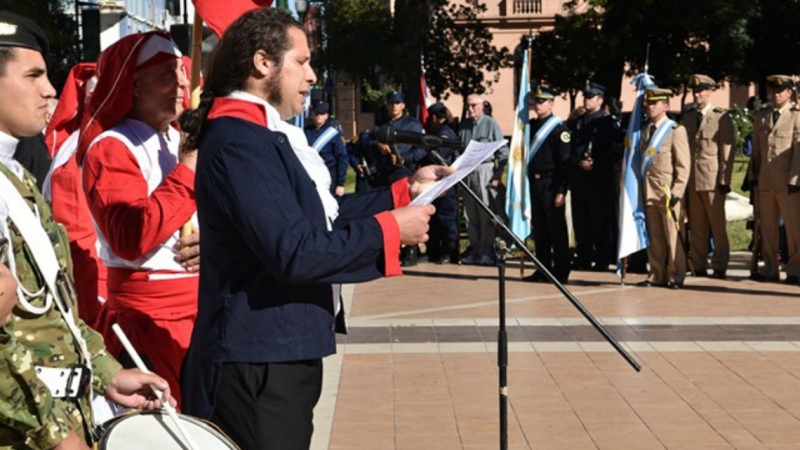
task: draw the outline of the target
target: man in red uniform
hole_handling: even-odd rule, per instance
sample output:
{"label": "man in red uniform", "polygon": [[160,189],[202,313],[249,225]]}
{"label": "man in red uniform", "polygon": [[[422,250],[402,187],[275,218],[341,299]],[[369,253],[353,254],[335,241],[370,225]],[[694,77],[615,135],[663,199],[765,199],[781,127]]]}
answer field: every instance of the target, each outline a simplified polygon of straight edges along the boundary
{"label": "man in red uniform", "polygon": [[85,110],[85,105],[96,83],[96,63],[79,63],[72,68],[53,116],[45,132],[48,149],[54,158],[43,184],[42,194],[51,205],[54,219],[65,226],[70,240],[70,251],[75,269],[75,287],[79,308],[79,315],[91,327],[96,328],[102,306],[108,296],[106,284],[107,275],[105,267],[97,254],[98,241],[83,189],[80,170],[75,159],[79,133],[78,129]]}
{"label": "man in red uniform", "polygon": [[[100,328],[105,331],[113,321],[119,323],[145,360],[173,386],[176,399],[180,400],[178,385],[180,367],[190,339],[197,308],[197,271],[199,267],[198,232],[179,238],[181,226],[191,219],[196,210],[194,198],[194,175],[196,152],[179,152],[180,134],[171,124],[183,110],[188,82],[180,53],[167,33],[151,32],[125,37],[107,49],[98,61],[98,83],[81,126],[77,160],[83,167],[83,183],[87,201],[97,229],[100,246],[100,256],[108,269],[108,296],[106,316]],[[120,345],[106,331],[105,336],[111,352],[121,353]]]}

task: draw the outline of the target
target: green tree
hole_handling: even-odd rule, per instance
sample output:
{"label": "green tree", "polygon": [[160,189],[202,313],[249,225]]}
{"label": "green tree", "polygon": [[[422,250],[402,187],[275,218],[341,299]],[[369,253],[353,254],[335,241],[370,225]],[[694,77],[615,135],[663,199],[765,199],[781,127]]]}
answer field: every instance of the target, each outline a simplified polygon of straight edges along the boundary
{"label": "green tree", "polygon": [[[593,78],[608,87],[612,95],[618,96],[619,78],[627,64],[630,74],[643,70],[649,43],[649,68],[659,86],[681,90],[691,74],[697,72],[705,73],[715,78],[737,78],[746,63],[742,56],[754,45],[747,26],[755,16],[758,2],[750,0],[698,0],[688,9],[684,0],[572,0],[565,3],[565,19],[557,19],[553,32],[557,46],[553,49],[560,55],[578,55],[568,59],[568,68],[577,63],[581,75],[593,72]],[[595,55],[586,55],[586,46]]]}
{"label": "green tree", "polygon": [[604,36],[600,33],[602,14],[597,9],[591,9],[581,14],[568,11],[567,15],[556,15],[553,29],[542,33],[533,41],[533,54],[531,72],[531,81],[543,80],[559,92],[568,94],[570,102],[570,109],[574,109],[577,94],[581,91],[589,80],[594,80],[603,58],[603,53],[596,51],[605,47]]}
{"label": "green tree", "polygon": [[757,0],[755,17],[747,23],[747,32],[752,37],[753,43],[746,55],[744,64],[739,72],[739,79],[744,82],[754,82],[759,83],[761,99],[766,97],[765,87],[763,82],[766,76],[777,73],[790,75],[800,73],[800,60],[797,56],[800,51],[800,4],[795,0]]}
{"label": "green tree", "polygon": [[412,116],[416,115],[421,98],[420,79],[422,68],[421,57],[430,25],[431,9],[431,0],[395,0],[395,13],[393,27],[392,46],[393,50],[392,55],[394,81],[399,84],[406,96],[406,102],[407,110]]}
{"label": "green tree", "polygon": [[58,0],[38,0],[34,1],[0,0],[0,9],[7,10],[29,18],[36,22],[46,34],[50,43],[50,51],[46,58],[48,69],[48,77],[55,88],[60,92],[65,82],[70,69],[75,64],[80,61],[80,54],[76,45],[79,40],[76,23],[71,16],[65,14],[62,1]]}
{"label": "green tree", "polygon": [[374,87],[381,76],[391,64],[391,53],[387,51],[390,47],[392,24],[391,13],[387,4],[380,0],[338,0],[327,2],[325,14],[326,31],[328,35],[328,50],[332,69],[348,76],[354,81],[365,79]]}
{"label": "green tree", "polygon": [[426,83],[435,98],[448,98],[450,92],[462,96],[466,104],[466,97],[472,93],[484,93],[491,89],[492,84],[499,80],[499,69],[512,66],[512,56],[506,47],[498,48],[492,45],[492,34],[484,24],[476,19],[487,10],[486,4],[477,0],[466,0],[462,3],[451,3],[446,0],[431,0],[431,15],[423,52],[426,66]]}

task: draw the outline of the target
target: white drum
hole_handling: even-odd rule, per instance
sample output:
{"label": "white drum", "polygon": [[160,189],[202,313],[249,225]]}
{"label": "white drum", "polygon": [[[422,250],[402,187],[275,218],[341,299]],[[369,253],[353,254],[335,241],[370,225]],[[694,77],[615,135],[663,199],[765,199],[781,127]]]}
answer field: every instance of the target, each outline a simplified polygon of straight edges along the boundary
{"label": "white drum", "polygon": [[[105,430],[98,444],[98,450],[185,450],[186,446],[182,444],[179,434],[172,421],[167,414],[159,411],[149,411],[131,413],[117,417],[104,425]],[[206,421],[189,416],[178,414],[184,428],[192,437],[195,443],[203,450],[240,450],[238,446],[213,425]]]}

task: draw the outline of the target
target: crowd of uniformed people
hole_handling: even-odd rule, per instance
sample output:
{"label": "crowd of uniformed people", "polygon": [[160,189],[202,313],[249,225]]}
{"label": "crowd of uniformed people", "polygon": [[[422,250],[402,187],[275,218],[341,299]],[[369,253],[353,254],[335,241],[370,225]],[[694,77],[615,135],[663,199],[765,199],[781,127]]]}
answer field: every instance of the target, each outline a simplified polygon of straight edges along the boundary
{"label": "crowd of uniformed people", "polygon": [[[686,83],[693,99],[681,112],[669,111],[669,101],[674,91],[653,87],[644,94],[642,137],[637,150],[647,166],[640,176],[650,244],[648,250],[635,253],[624,261],[629,271],[649,274],[642,284],[681,289],[686,275],[726,279],[731,256],[725,216],[725,199],[730,194],[736,149],[735,128],[729,111],[710,102],[711,94],[720,84],[707,75],[695,74]],[[617,271],[618,263],[620,181],[626,134],[618,101],[607,94],[605,86],[589,81],[582,92],[583,104],[563,120],[553,115],[553,105],[560,95],[545,82],[538,83],[529,95],[531,155],[527,167],[532,209],[531,237],[538,258],[562,283],[568,282],[571,271]],[[797,84],[793,76],[771,75],[765,79],[769,99],[756,113],[753,133],[744,139],[749,148],[738,150],[751,158],[743,189],[751,190],[755,235],[750,278],[760,281],[779,281],[779,262],[785,266],[784,283],[798,284],[798,242],[800,196],[796,195],[800,170],[800,110],[795,105]],[[486,215],[474,208],[471,197],[457,190],[438,200],[426,259],[441,264],[495,265],[495,256],[491,244],[498,234]],[[441,101],[429,106],[428,122],[424,126],[406,112],[403,92],[391,92],[386,96],[387,119],[399,130],[431,133],[451,139],[489,141],[501,139],[496,122],[482,110],[487,104],[476,94],[469,96],[464,106],[464,120],[459,121]],[[356,190],[385,185],[414,169],[420,161],[427,163],[424,148],[402,144],[395,153],[375,139],[373,130],[365,130],[347,144],[350,163],[357,173]],[[498,188],[507,162],[508,148],[503,147],[465,180],[502,220],[505,216],[503,190]],[[414,265],[422,255],[417,247],[403,250],[402,265]],[[547,280],[541,272],[535,272],[525,280],[539,282]],[[459,152],[442,149],[449,164]],[[461,229],[467,229],[467,242],[461,245],[459,239]],[[661,125],[670,125],[656,136]]]}

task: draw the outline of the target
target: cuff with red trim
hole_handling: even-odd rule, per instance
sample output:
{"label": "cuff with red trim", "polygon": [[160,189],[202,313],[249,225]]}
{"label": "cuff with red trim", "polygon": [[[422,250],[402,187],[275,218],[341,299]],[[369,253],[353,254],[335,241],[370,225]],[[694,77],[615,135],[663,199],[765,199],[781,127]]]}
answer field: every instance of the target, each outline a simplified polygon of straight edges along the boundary
{"label": "cuff with red trim", "polygon": [[402,275],[399,256],[400,254],[400,232],[398,224],[392,213],[387,211],[378,214],[373,217],[378,221],[383,235],[384,261],[384,276],[389,277]]}
{"label": "cuff with red trim", "polygon": [[408,205],[411,201],[409,190],[408,178],[405,177],[398,180],[391,185],[391,189],[394,207],[395,208],[403,207]]}
{"label": "cuff with red trim", "polygon": [[170,173],[168,177],[178,182],[182,186],[187,189],[193,196],[194,192],[195,176],[195,172],[185,165],[179,162],[175,167]]}

